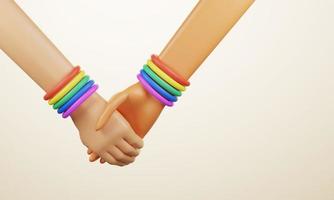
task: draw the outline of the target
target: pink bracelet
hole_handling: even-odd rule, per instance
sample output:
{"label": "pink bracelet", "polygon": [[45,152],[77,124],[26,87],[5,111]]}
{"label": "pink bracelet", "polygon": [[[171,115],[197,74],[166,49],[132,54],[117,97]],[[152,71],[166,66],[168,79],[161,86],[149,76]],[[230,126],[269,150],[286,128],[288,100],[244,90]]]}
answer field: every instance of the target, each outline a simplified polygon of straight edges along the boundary
{"label": "pink bracelet", "polygon": [[167,100],[163,97],[150,86],[144,79],[141,75],[142,74],[138,74],[137,77],[141,84],[144,88],[147,91],[159,101],[163,104],[167,106],[173,106],[173,102]]}
{"label": "pink bracelet", "polygon": [[83,95],[72,105],[66,110],[67,111],[62,114],[63,119],[64,118],[67,118],[69,116],[84,102],[98,89],[98,85],[94,85]]}

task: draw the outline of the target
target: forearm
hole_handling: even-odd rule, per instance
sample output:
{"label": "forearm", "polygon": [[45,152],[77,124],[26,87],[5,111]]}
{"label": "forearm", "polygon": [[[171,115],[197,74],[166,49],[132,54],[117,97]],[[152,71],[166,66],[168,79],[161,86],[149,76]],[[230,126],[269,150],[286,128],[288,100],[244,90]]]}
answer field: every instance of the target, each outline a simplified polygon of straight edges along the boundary
{"label": "forearm", "polygon": [[193,10],[166,46],[159,56],[171,69],[182,76],[187,79],[193,74],[224,37],[255,0],[201,0]]}
{"label": "forearm", "polygon": [[[18,6],[13,0],[0,0],[0,48],[25,72],[46,92],[52,90],[57,84],[61,80],[72,70],[73,66],[37,26]],[[80,117],[80,116],[86,112],[88,105],[92,105],[99,100],[102,101],[102,98],[95,92],[85,103],[80,106],[76,112],[74,112],[72,117],[76,122]]]}
{"label": "forearm", "polygon": [[[160,59],[175,72],[188,80],[207,57],[214,49],[239,19],[251,5],[255,0],[201,0],[189,15],[159,55]],[[149,109],[153,116],[157,117],[160,113],[164,106],[153,97],[150,95],[146,95],[146,104],[150,105]],[[144,126],[145,128],[138,129],[140,134],[147,132],[149,126]],[[137,87],[145,91],[142,87],[141,88],[137,82]],[[154,120],[147,120],[150,122],[154,122]],[[137,120],[129,120],[134,122]]]}
{"label": "forearm", "polygon": [[[192,11],[162,51],[159,56],[163,62],[167,64],[170,68],[178,74],[187,79],[189,79],[194,72],[199,68],[202,63],[236,23],[245,12],[252,4],[255,0],[201,0]],[[154,110],[161,111],[164,107],[157,103],[154,98],[149,97],[147,101],[155,105]]]}
{"label": "forearm", "polygon": [[32,78],[43,90],[48,91],[52,89],[63,77],[71,71],[72,65],[64,56],[42,32],[33,22],[19,7],[14,1],[8,0],[0,0],[0,48]]}

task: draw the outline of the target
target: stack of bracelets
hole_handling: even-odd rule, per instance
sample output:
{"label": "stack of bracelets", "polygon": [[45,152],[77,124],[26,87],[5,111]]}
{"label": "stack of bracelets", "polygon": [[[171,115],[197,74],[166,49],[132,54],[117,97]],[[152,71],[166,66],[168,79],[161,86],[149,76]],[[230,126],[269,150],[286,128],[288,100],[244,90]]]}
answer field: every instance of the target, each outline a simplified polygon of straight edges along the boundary
{"label": "stack of bracelets", "polygon": [[185,90],[185,86],[189,86],[191,84],[187,80],[183,78],[179,75],[171,70],[166,64],[162,62],[160,58],[156,55],[152,55],[150,60],[147,61],[147,64],[144,65],[143,68],[137,76],[137,77],[143,88],[159,101],[163,104],[167,106],[173,106],[174,102],[176,102],[178,96],[181,96],[181,92]]}
{"label": "stack of bracelets", "polygon": [[57,109],[58,114],[62,114],[63,119],[69,116],[83,103],[98,89],[98,85],[94,84],[94,80],[89,80],[89,76],[85,75],[84,71],[81,71],[79,65],[78,67],[73,68],[71,72],[61,81],[57,84],[55,88],[49,92],[44,96],[44,100],[48,100],[49,105],[53,105],[53,109]]}

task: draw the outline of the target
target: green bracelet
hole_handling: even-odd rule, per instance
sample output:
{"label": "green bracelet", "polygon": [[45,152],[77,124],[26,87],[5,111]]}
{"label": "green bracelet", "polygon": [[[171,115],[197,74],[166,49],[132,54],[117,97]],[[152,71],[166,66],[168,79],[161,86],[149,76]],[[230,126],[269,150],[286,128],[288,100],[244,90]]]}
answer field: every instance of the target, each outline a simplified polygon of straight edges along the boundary
{"label": "green bracelet", "polygon": [[84,76],[78,84],[69,92],[60,100],[55,104],[53,105],[53,109],[57,109],[63,105],[67,102],[82,88],[89,80],[89,76],[85,75],[87,76]]}
{"label": "green bracelet", "polygon": [[143,67],[144,71],[159,85],[171,94],[177,96],[181,96],[181,92],[173,87],[167,83],[162,79],[145,64]]}

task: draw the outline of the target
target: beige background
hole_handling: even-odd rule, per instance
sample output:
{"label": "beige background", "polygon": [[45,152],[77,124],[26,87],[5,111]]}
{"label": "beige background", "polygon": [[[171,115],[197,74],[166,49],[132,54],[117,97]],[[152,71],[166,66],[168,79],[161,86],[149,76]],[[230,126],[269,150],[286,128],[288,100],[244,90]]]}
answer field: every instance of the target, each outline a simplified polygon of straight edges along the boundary
{"label": "beige background", "polygon": [[[166,110],[146,138],[146,146],[136,163],[126,168],[120,168],[89,163],[71,120],[63,120],[42,100],[43,92],[11,61],[0,51],[1,76],[0,149],[2,155],[0,161],[0,199],[68,200],[109,199],[165,200],[169,199],[194,200],[210,199],[239,200],[243,199],[260,200],[334,200],[334,118],[334,62],[333,15],[334,0],[302,0],[262,1],[258,0],[203,65],[191,80],[192,85],[175,108]],[[160,51],[196,3],[196,0],[183,0],[155,1],[151,0],[131,1],[81,1],[77,0],[37,1],[26,1],[17,1],[49,37],[74,64],[81,64],[86,70],[101,85],[100,94],[107,97],[134,82],[136,74],[150,53]]]}

